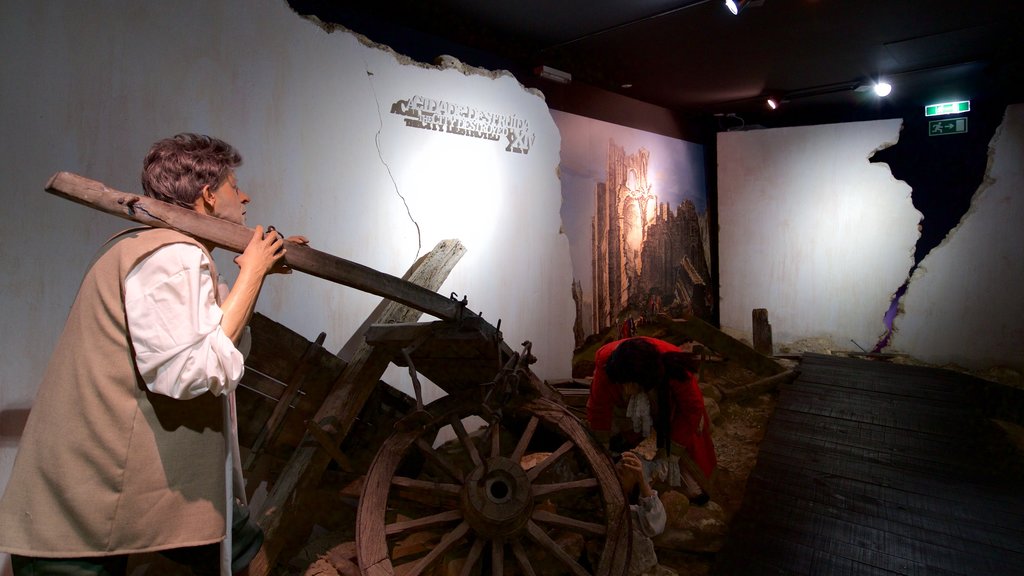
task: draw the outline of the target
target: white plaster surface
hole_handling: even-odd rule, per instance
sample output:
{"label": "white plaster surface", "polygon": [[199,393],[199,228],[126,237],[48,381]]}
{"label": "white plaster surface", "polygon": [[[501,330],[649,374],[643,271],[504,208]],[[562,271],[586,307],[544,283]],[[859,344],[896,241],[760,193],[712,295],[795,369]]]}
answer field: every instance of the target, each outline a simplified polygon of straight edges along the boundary
{"label": "white plaster surface", "polygon": [[941,244],[925,257],[912,279],[902,303],[902,313],[897,317],[894,344],[898,349],[929,363],[940,364],[954,363],[967,368],[982,369],[994,366],[1007,366],[1024,370],[1024,225],[1024,174],[1021,167],[1024,154],[1024,103],[1007,107],[1003,122],[990,142],[987,176],[974,196],[969,210]]}
{"label": "white plaster surface", "polygon": [[832,340],[840,349],[856,349],[854,342],[869,350],[884,332],[883,318],[892,297],[911,269],[921,215],[912,205],[909,185],[895,179],[885,164],[869,163],[872,152],[897,142],[901,120],[877,121],[724,133],[718,137],[719,249],[722,329],[751,341],[753,308],[767,308],[775,346],[810,338]]}
{"label": "white plaster surface", "polygon": [[[500,327],[513,348],[529,338],[539,359],[533,370],[544,379],[570,375],[573,309],[568,243],[560,232],[559,135],[542,98],[522,88],[510,75],[464,74],[460,69],[404,64],[391,52],[366,45],[348,31],[327,32],[294,14],[283,0],[184,1],[172,3],[101,1],[13,0],[0,3],[0,112],[4,225],[0,230],[0,314],[4,319],[0,378],[0,488],[6,485],[18,438],[18,420],[28,408],[87,264],[104,239],[131,223],[44,193],[43,187],[53,173],[65,169],[98,180],[117,190],[138,192],[142,158],[152,141],[184,131],[209,133],[237,145],[245,159],[237,180],[252,197],[248,224],[272,224],[287,234],[305,234],[316,248],[400,277],[417,257],[445,238],[459,238],[469,249],[440,292],[469,296],[469,307]],[[379,300],[367,294],[298,273],[269,279],[256,309],[311,339],[327,331],[326,348],[338,351]],[[506,153],[504,143],[407,127],[391,104],[417,95],[525,120],[535,138],[528,154]],[[232,254],[221,252],[216,257],[223,274],[233,278]]]}

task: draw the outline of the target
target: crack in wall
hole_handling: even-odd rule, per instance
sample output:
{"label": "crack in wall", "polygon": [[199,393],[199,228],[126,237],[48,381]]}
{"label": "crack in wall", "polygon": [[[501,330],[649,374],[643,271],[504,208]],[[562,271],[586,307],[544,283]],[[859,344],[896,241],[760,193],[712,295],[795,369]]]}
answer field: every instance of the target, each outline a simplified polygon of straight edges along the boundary
{"label": "crack in wall", "polygon": [[946,242],[969,212],[973,198],[989,182],[990,154],[990,140],[1001,122],[1005,105],[992,103],[975,111],[971,119],[971,133],[941,136],[930,136],[926,116],[909,116],[904,118],[898,142],[881,146],[869,156],[869,162],[887,164],[893,177],[907,183],[911,188],[911,200],[922,216],[918,226],[920,233],[914,252],[914,261],[901,285],[894,291],[888,308],[883,316],[884,331],[872,351],[877,354],[890,345],[896,331],[895,323],[902,310],[900,303],[921,263],[930,252]]}
{"label": "crack in wall", "polygon": [[393,185],[394,191],[401,201],[406,210],[408,217],[416,229],[417,241],[417,247],[414,260],[420,257],[422,249],[422,235],[420,226],[412,213],[407,200],[400,190],[396,180],[389,165],[385,159],[381,147],[381,136],[383,128],[383,118],[381,113],[381,109],[380,101],[376,93],[373,81],[373,72],[366,65],[366,72],[369,85],[375,101],[378,118],[378,129],[375,135],[375,144],[378,156],[388,175]]}

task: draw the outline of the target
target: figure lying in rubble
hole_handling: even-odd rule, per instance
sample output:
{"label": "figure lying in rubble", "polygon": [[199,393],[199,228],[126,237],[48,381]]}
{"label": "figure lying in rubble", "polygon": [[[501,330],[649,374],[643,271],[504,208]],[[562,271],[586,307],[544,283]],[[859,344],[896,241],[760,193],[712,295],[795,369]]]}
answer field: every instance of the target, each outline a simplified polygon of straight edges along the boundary
{"label": "figure lying in rubble", "polygon": [[669,342],[647,337],[634,337],[609,343],[600,348],[595,355],[595,369],[587,405],[587,421],[598,440],[615,452],[629,450],[649,436],[652,427],[656,433],[658,448],[658,467],[666,472],[664,480],[671,486],[681,486],[692,503],[702,506],[709,501],[710,478],[716,467],[716,456],[711,434],[711,424],[696,377],[696,367],[691,356]]}
{"label": "figure lying in rubble", "polygon": [[658,562],[652,538],[662,533],[666,525],[666,512],[657,492],[653,489],[645,476],[641,459],[632,450],[623,453],[615,468],[630,505],[633,535],[632,533],[630,564],[628,574],[632,576],[647,574],[657,566]]}

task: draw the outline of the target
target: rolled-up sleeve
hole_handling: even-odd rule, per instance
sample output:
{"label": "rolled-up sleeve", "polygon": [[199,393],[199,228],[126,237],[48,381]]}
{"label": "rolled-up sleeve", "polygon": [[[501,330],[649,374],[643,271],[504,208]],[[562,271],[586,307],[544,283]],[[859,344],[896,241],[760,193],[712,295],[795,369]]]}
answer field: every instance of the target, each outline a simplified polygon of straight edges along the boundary
{"label": "rolled-up sleeve", "polygon": [[667,516],[665,508],[656,491],[652,491],[652,495],[648,497],[640,497],[638,501],[637,510],[637,520],[638,527],[643,534],[649,537],[653,537],[659,535],[664,531],[667,520]]}
{"label": "rolled-up sleeve", "polygon": [[218,396],[232,391],[241,379],[244,369],[244,358],[220,325],[222,313],[215,297],[217,285],[210,273],[210,263],[206,254],[194,245],[182,243],[163,247],[140,262],[126,277],[125,294],[127,322],[139,372],[150,391],[179,399],[191,399],[209,391]]}

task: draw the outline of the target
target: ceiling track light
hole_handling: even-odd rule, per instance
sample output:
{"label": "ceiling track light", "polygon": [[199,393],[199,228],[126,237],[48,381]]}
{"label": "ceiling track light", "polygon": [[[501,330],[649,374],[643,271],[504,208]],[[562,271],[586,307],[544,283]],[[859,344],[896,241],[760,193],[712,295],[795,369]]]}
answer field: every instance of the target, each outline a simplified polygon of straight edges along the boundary
{"label": "ceiling track light", "polygon": [[861,84],[855,87],[853,91],[860,92],[866,92],[870,91],[879,97],[887,97],[892,91],[892,86],[889,82],[880,79],[876,82]]}
{"label": "ceiling track light", "polygon": [[534,69],[535,74],[542,78],[561,84],[568,84],[572,81],[572,77],[570,73],[547,66],[541,65]]}
{"label": "ceiling track light", "polygon": [[765,0],[725,0],[724,4],[729,11],[734,15],[737,15],[745,9],[751,7],[762,6]]}

